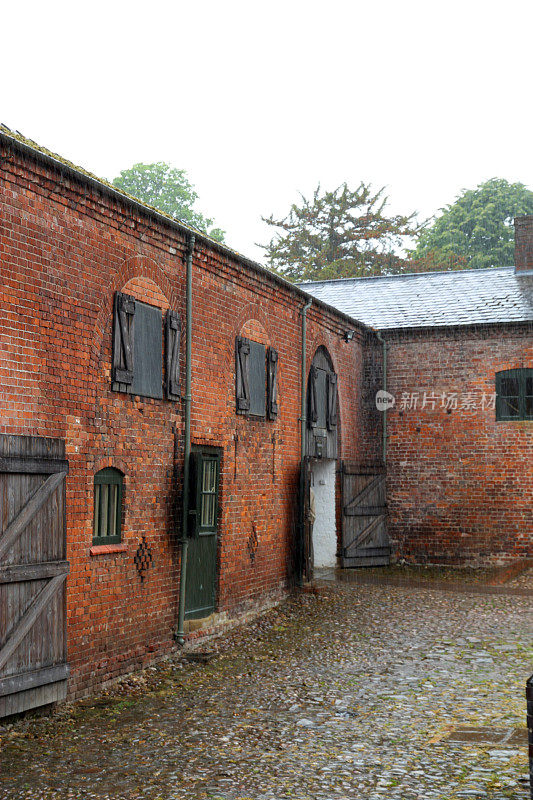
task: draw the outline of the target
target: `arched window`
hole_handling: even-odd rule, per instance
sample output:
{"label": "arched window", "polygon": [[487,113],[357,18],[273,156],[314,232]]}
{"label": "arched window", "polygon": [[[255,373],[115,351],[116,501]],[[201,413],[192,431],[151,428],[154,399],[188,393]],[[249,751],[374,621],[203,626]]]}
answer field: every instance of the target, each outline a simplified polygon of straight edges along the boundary
{"label": "arched window", "polygon": [[496,420],[533,420],[533,369],[524,368],[503,371],[496,373]]}
{"label": "arched window", "polygon": [[325,348],[321,346],[316,351],[309,373],[307,391],[307,436],[306,455],[313,458],[337,458],[338,400],[338,383],[329,354]]}
{"label": "arched window", "polygon": [[94,479],[94,513],[93,544],[97,545],[106,544],[120,543],[121,537],[122,502],[123,492],[123,474],[115,468],[105,468],[96,473]]}

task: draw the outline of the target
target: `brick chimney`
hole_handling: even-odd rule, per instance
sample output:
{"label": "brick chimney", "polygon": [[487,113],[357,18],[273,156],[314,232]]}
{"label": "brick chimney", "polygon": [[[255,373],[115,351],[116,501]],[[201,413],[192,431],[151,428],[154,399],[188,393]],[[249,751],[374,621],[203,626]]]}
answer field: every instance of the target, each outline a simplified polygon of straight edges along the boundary
{"label": "brick chimney", "polygon": [[514,219],[515,234],[515,273],[518,275],[533,275],[533,215],[524,215]]}

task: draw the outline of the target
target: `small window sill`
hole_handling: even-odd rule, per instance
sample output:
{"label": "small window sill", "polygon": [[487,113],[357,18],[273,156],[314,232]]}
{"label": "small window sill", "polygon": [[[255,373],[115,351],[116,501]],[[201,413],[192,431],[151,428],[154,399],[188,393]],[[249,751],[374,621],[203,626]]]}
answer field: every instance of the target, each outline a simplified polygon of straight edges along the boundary
{"label": "small window sill", "polygon": [[128,551],[128,547],[126,544],[118,543],[117,544],[101,545],[95,545],[91,547],[89,552],[90,556],[95,556],[109,554],[114,554],[126,552]]}
{"label": "small window sill", "polygon": [[495,422],[510,423],[518,424],[523,423],[521,424],[533,423],[533,418],[530,417],[526,418],[518,418],[497,418]]}

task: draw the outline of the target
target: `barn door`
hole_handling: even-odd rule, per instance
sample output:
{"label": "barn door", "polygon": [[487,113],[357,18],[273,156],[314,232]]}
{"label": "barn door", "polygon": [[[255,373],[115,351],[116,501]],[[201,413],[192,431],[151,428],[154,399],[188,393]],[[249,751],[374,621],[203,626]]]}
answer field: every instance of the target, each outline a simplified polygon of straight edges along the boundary
{"label": "barn door", "polygon": [[68,569],[66,558],[66,533],[65,478],[68,470],[63,441],[29,436],[0,436],[0,717],[64,699],[69,668],[66,662],[66,613],[65,586]]}
{"label": "barn door", "polygon": [[344,463],[342,467],[342,546],[341,555],[343,567],[383,566],[390,564],[390,547],[387,533],[386,504],[386,477],[385,473]]}

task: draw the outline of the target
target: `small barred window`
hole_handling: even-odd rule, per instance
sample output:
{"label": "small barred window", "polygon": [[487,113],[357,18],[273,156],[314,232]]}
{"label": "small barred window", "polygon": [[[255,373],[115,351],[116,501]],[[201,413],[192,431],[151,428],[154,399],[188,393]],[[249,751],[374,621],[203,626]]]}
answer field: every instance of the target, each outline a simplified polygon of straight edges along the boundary
{"label": "small barred window", "polygon": [[523,368],[503,371],[496,374],[496,419],[500,421],[508,421],[533,420],[533,368]]}
{"label": "small barred window", "polygon": [[123,492],[123,475],[119,470],[112,468],[105,468],[96,473],[94,480],[94,512],[93,545],[120,543],[121,537],[122,502]]}

